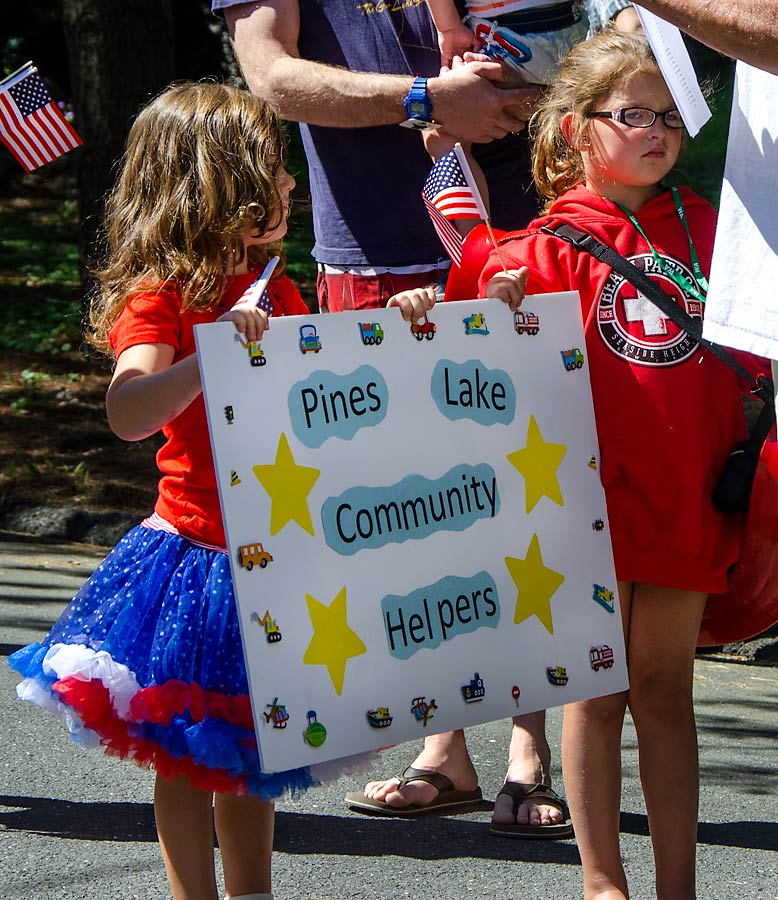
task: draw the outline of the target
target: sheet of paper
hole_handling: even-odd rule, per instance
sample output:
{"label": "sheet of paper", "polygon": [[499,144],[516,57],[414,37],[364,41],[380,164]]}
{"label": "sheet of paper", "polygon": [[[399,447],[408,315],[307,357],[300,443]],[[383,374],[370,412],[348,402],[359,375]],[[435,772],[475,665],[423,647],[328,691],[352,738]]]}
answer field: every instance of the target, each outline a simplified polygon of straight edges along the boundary
{"label": "sheet of paper", "polygon": [[678,28],[637,5],[637,11],[647,38],[690,136],[695,137],[703,126],[711,117],[711,112],[702,94],[692,63],[680,32]]}
{"label": "sheet of paper", "polygon": [[442,303],[414,329],[393,309],[274,319],[260,346],[244,345],[230,322],[196,326],[196,337],[263,769],[273,771],[308,765],[441,732],[625,689],[627,676],[578,294],[528,296],[515,317],[499,300]]}
{"label": "sheet of paper", "polygon": [[703,331],[704,336],[713,341],[774,359],[778,359],[778,226],[776,199],[778,195],[778,77],[738,61],[726,160]]}

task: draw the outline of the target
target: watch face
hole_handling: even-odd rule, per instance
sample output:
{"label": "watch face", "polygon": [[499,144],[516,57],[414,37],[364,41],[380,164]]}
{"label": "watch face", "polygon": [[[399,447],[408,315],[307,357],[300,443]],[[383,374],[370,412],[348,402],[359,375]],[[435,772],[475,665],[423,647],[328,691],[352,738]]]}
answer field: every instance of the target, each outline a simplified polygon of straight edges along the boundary
{"label": "watch face", "polygon": [[408,102],[408,111],[409,115],[413,115],[422,116],[426,114],[426,105],[423,101],[413,100]]}

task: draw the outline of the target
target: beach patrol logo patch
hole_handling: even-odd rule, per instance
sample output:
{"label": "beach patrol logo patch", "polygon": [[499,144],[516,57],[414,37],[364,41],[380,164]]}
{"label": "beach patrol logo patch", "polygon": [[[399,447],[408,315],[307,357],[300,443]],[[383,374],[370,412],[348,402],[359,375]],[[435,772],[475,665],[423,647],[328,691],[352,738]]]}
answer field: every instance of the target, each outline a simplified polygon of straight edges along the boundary
{"label": "beach patrol logo patch", "polygon": [[[678,326],[632,284],[619,274],[612,271],[603,286],[598,300],[596,313],[598,330],[607,347],[614,353],[637,365],[664,367],[681,364],[697,351],[699,342]],[[630,262],[652,279],[692,317],[702,319],[702,304],[682,291],[659,266],[649,252],[629,257]],[[662,257],[665,266],[676,271],[693,284],[695,280],[688,268],[672,257]]]}

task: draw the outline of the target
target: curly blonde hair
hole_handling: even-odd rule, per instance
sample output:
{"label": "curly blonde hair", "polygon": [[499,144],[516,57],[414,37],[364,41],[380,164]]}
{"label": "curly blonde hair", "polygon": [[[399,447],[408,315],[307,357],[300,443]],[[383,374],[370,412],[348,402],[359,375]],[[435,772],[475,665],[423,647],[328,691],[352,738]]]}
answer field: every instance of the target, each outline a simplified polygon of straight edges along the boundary
{"label": "curly blonde hair", "polygon": [[[538,193],[548,200],[547,206],[571,188],[585,181],[583,162],[580,152],[572,145],[584,140],[590,123],[588,114],[596,109],[599,101],[619,83],[636,75],[662,75],[647,40],[641,35],[620,31],[611,25],[602,32],[576,46],[563,61],[554,80],[542,98],[530,122],[530,134],[532,141],[532,173]],[[565,138],[561,128],[561,120],[567,113],[573,113],[570,144]]]}
{"label": "curly blonde hair", "polygon": [[[130,130],[117,181],[107,198],[103,231],[107,250],[102,264],[93,271],[97,283],[91,299],[86,339],[95,347],[109,353],[108,333],[133,292],[172,283],[182,292],[182,309],[204,310],[214,305],[223,291],[228,260],[242,261],[245,253],[240,235],[248,229],[264,233],[277,228],[285,214],[275,177],[286,158],[286,141],[278,115],[263,101],[244,90],[226,84],[184,82],[169,86],[141,111]],[[272,243],[250,248],[249,258],[258,265],[281,251],[280,244]],[[277,268],[275,277],[282,275],[283,265]]]}

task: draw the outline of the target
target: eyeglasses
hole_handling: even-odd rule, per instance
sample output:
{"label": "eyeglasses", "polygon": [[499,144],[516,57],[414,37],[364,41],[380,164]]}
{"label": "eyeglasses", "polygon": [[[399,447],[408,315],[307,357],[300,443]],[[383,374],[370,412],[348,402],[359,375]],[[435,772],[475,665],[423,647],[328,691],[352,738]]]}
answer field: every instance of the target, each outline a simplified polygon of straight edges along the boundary
{"label": "eyeglasses", "polygon": [[675,108],[661,112],[658,112],[648,108],[630,107],[609,111],[597,111],[589,113],[590,118],[607,118],[628,126],[638,128],[647,128],[653,125],[659,116],[662,120],[665,126],[670,129],[684,129],[684,123],[679,111]]}

